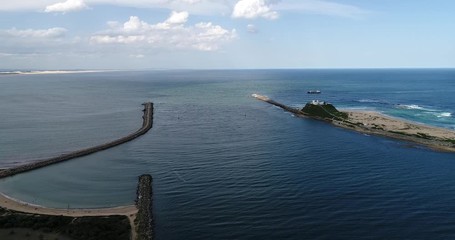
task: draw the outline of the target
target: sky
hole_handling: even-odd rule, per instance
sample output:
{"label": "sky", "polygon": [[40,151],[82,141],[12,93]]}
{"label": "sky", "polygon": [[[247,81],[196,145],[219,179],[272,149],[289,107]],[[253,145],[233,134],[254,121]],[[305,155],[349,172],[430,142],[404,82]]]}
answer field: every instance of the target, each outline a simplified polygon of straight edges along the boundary
{"label": "sky", "polygon": [[13,0],[0,3],[0,69],[33,70],[110,69],[247,69],[278,68],[455,68],[455,1],[450,0],[228,0]]}

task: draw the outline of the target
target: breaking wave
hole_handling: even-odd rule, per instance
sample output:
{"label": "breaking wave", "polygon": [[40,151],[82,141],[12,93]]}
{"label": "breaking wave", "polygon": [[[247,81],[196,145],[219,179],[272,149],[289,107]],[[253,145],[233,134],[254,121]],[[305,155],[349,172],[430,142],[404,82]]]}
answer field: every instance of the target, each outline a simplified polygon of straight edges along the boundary
{"label": "breaking wave", "polygon": [[385,104],[390,104],[389,102],[385,101],[383,101],[375,99],[359,99],[361,100],[356,100],[356,102],[363,103],[370,103]]}
{"label": "breaking wave", "polygon": [[417,110],[430,110],[425,108],[424,108],[418,105],[413,104],[409,105],[398,104],[397,107],[402,109]]}
{"label": "breaking wave", "polygon": [[411,114],[418,118],[424,118],[429,120],[429,119],[433,118],[433,120],[437,120],[435,118],[442,120],[440,121],[445,121],[450,118],[452,118],[452,113],[447,111],[447,109],[445,110],[420,106],[415,104],[406,105],[402,104],[398,104],[397,106],[396,104],[396,108],[405,110],[409,110],[411,111],[407,114]]}
{"label": "breaking wave", "polygon": [[440,113],[436,115],[438,118],[451,117],[452,117],[452,113],[448,112],[442,112],[444,113]]}
{"label": "breaking wave", "polygon": [[365,103],[380,103],[380,101],[379,100],[367,99],[362,99],[358,100],[358,102]]}

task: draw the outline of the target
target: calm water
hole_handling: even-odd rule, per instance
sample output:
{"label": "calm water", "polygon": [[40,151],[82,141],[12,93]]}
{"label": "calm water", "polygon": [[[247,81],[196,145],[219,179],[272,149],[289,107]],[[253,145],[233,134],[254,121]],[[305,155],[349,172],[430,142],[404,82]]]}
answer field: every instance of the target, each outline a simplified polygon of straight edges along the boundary
{"label": "calm water", "polygon": [[[250,98],[251,93],[260,93],[292,106],[299,106],[316,97],[344,108],[373,109],[395,116],[451,129],[455,129],[455,70],[252,70],[248,71],[172,71],[93,73],[56,75],[0,75],[0,167],[7,167],[108,141],[134,131],[141,126],[142,102],[152,100],[155,104],[154,127],[149,133],[134,141],[109,150],[0,181],[0,190],[16,198],[37,204],[55,207],[103,207],[134,203],[137,175],[149,172],[154,178],[154,209],[157,239],[445,239],[455,239],[455,154],[434,152],[411,144],[361,134],[333,127],[322,122],[297,118],[277,108]],[[323,91],[322,95],[309,95],[305,92],[314,89]]]}

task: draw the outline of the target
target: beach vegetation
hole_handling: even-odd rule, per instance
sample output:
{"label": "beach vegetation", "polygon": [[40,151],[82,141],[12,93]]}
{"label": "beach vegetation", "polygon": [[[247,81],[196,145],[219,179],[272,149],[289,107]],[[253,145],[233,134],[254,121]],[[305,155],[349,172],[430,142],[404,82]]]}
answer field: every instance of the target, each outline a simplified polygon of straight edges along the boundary
{"label": "beach vegetation", "polygon": [[0,208],[0,229],[29,229],[32,231],[37,231],[42,235],[52,233],[68,237],[69,239],[78,240],[92,240],[99,239],[122,240],[130,240],[131,227],[127,217],[118,215],[114,216],[92,217],[79,217],[57,216],[43,215],[23,213]]}
{"label": "beach vegetation", "polygon": [[430,140],[434,138],[433,137],[427,134],[418,132],[418,133],[414,135],[417,136],[417,137]]}
{"label": "beach vegetation", "polygon": [[325,119],[332,119],[343,120],[348,118],[348,114],[343,112],[338,111],[332,104],[316,105],[309,103],[308,102],[301,110],[301,111],[310,116],[319,117]]}
{"label": "beach vegetation", "polygon": [[434,137],[424,133],[419,132],[415,134],[410,134],[405,132],[399,131],[390,131],[388,132],[398,134],[406,136],[419,138],[429,140],[433,140],[436,138]]}
{"label": "beach vegetation", "polygon": [[402,135],[411,136],[411,135],[401,131],[394,131],[392,130],[388,132]]}

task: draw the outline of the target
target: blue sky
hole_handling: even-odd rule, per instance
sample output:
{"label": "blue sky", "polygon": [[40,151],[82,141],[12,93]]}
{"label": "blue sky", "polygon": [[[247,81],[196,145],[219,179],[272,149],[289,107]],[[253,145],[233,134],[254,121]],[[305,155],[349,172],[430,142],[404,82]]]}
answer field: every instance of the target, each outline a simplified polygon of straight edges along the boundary
{"label": "blue sky", "polygon": [[218,68],[386,68],[455,67],[455,1],[449,0],[235,0],[16,0],[0,4],[0,69],[146,69],[193,68],[197,69]]}

